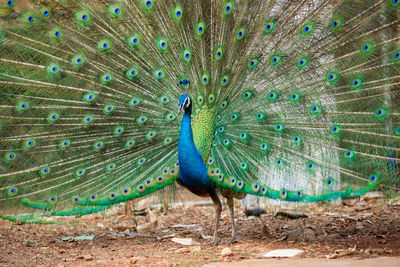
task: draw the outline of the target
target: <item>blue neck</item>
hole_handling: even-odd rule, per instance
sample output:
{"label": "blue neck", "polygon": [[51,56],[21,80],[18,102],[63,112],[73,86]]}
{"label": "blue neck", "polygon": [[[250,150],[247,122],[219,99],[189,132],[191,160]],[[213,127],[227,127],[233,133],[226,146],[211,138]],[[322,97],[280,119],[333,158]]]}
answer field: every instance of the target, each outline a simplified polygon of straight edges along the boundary
{"label": "blue neck", "polygon": [[191,108],[188,108],[185,112],[182,119],[181,127],[180,131],[178,147],[181,145],[185,144],[186,145],[194,145],[192,128],[191,127]]}
{"label": "blue neck", "polygon": [[212,184],[210,180],[207,175],[207,168],[203,161],[201,156],[194,143],[193,138],[193,134],[191,124],[191,106],[186,109],[182,120],[179,138],[178,147],[179,171],[180,179],[184,185],[192,187],[203,188],[211,188]]}

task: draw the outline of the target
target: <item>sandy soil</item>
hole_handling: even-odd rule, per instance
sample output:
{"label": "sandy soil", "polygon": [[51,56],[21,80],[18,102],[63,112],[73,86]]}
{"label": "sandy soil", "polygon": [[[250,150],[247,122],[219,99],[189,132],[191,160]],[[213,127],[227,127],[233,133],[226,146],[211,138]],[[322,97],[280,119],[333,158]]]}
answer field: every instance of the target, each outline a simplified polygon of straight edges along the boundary
{"label": "sandy soil", "polygon": [[[239,243],[229,244],[230,234],[230,225],[228,210],[224,207],[220,233],[222,240],[218,246],[207,245],[212,234],[214,225],[214,210],[212,206],[189,205],[177,207],[170,207],[167,211],[158,209],[146,210],[146,216],[127,216],[123,207],[99,214],[85,216],[81,218],[56,218],[62,224],[46,225],[20,225],[6,221],[0,221],[0,266],[7,266],[161,266],[200,266],[206,264],[210,266],[228,266],[224,263],[234,264],[233,266],[249,265],[288,266],[352,266],[360,264],[367,266],[374,266],[378,263],[383,266],[400,266],[400,202],[388,204],[381,199],[372,199],[346,201],[344,205],[336,206],[321,204],[298,211],[307,213],[308,218],[291,219],[280,216],[271,211],[259,217],[245,215],[243,209],[237,208],[237,222]],[[262,255],[271,250],[281,248],[290,248],[303,249],[305,252],[301,259],[277,260],[263,260]],[[173,237],[182,238],[194,242],[194,245],[182,245],[172,241]],[[226,255],[220,254],[224,248]]]}

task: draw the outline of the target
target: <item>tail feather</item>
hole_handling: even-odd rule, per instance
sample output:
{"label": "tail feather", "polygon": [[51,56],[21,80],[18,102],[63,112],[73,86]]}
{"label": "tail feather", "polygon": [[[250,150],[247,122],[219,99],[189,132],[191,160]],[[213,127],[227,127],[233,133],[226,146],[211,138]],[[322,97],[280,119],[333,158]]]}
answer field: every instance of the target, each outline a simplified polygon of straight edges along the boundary
{"label": "tail feather", "polygon": [[[241,192],[291,201],[317,201],[358,196],[379,186],[386,190],[395,188],[386,178],[392,175],[387,163],[398,164],[400,137],[399,83],[400,75],[398,65],[400,61],[398,3],[391,1],[307,0],[263,1],[140,1],[126,0],[110,3],[94,1],[55,1],[48,7],[32,5],[3,7],[9,12],[14,11],[22,15],[18,18],[8,17],[0,22],[0,181],[0,206],[3,211],[20,213],[28,206],[56,215],[84,214],[104,209],[118,203],[149,194],[169,186],[178,178],[177,147],[179,125],[177,100],[182,91],[187,91],[194,101],[192,126],[195,143],[209,169],[209,175],[217,185]],[[190,85],[181,87],[179,81],[189,79]]]}

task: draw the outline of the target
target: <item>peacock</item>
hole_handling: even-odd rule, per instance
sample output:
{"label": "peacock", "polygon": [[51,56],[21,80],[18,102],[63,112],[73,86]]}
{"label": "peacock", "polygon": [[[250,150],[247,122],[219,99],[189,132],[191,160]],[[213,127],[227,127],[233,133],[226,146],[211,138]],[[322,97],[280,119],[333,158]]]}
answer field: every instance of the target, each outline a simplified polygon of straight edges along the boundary
{"label": "peacock", "polygon": [[18,222],[43,223],[42,216],[79,216],[101,211],[136,198],[173,191],[178,183],[198,196],[210,197],[215,205],[216,215],[213,243],[219,243],[218,231],[221,214],[221,195],[227,199],[232,227],[232,243],[237,240],[233,198],[241,199],[248,195],[290,202],[320,202],[357,197],[371,190],[396,191],[399,185],[400,119],[400,1],[396,0],[145,0],[94,0],[82,1],[60,0],[20,1],[2,0],[0,32],[0,218]]}

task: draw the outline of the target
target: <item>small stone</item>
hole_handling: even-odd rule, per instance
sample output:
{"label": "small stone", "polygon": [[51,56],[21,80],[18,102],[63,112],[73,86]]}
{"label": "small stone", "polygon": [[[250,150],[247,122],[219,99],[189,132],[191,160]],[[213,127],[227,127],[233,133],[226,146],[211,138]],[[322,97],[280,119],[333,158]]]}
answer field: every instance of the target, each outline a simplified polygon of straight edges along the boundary
{"label": "small stone", "polygon": [[357,231],[356,226],[355,224],[351,224],[349,225],[345,228],[345,232],[348,234],[351,234],[349,235],[356,233]]}
{"label": "small stone", "polygon": [[362,222],[357,222],[356,225],[356,230],[359,231],[365,228],[364,227],[364,226]]}
{"label": "small stone", "polygon": [[250,209],[246,208],[244,212],[246,216],[255,216],[259,217],[260,215],[268,213],[265,211],[267,210],[257,207],[255,208]]}
{"label": "small stone", "polygon": [[288,231],[287,234],[287,240],[290,241],[295,241],[299,240],[303,233],[303,230],[301,229],[293,229],[295,230]]}
{"label": "small stone", "polygon": [[138,258],[136,257],[134,257],[130,259],[129,263],[132,264],[136,264],[138,262]]}
{"label": "small stone", "polygon": [[182,248],[175,249],[175,253],[179,254],[186,253],[190,251],[188,248],[184,247]]}
{"label": "small stone", "polygon": [[315,233],[312,229],[308,228],[306,228],[305,230],[304,228],[303,235],[304,233],[304,238],[309,242],[315,242],[317,240],[316,237]]}
{"label": "small stone", "polygon": [[378,199],[384,199],[384,195],[383,192],[375,191],[370,191],[372,192],[367,192],[366,194],[361,197],[361,201],[365,200]]}
{"label": "small stone", "polygon": [[303,255],[305,251],[304,250],[294,249],[276,249],[278,250],[273,250],[263,255],[263,257],[272,258],[290,258],[298,256]]}
{"label": "small stone", "polygon": [[221,252],[221,256],[228,256],[233,254],[232,250],[230,248],[226,247],[224,248],[223,248]]}
{"label": "small stone", "polygon": [[202,233],[200,233],[202,238],[208,240],[208,239],[212,239],[214,237],[210,236],[209,236],[201,232]]}
{"label": "small stone", "polygon": [[325,241],[330,242],[334,241],[339,238],[339,235],[337,234],[329,234],[331,235],[327,235],[324,239]]}
{"label": "small stone", "polygon": [[203,249],[199,246],[193,246],[195,247],[191,247],[190,251],[191,249],[191,252],[198,252],[202,250]]}
{"label": "small stone", "polygon": [[280,211],[275,214],[275,217],[281,216],[282,217],[292,219],[305,218],[309,217],[304,213],[302,212],[290,211]]}
{"label": "small stone", "polygon": [[197,242],[196,242],[191,238],[175,238],[177,237],[173,238],[172,237],[171,241],[184,245],[201,245]]}
{"label": "small stone", "polygon": [[90,255],[87,255],[83,256],[83,258],[84,261],[89,261],[93,260],[93,257]]}
{"label": "small stone", "polygon": [[161,262],[157,262],[156,266],[167,267],[173,266],[172,265],[172,264],[166,261],[159,261]]}

